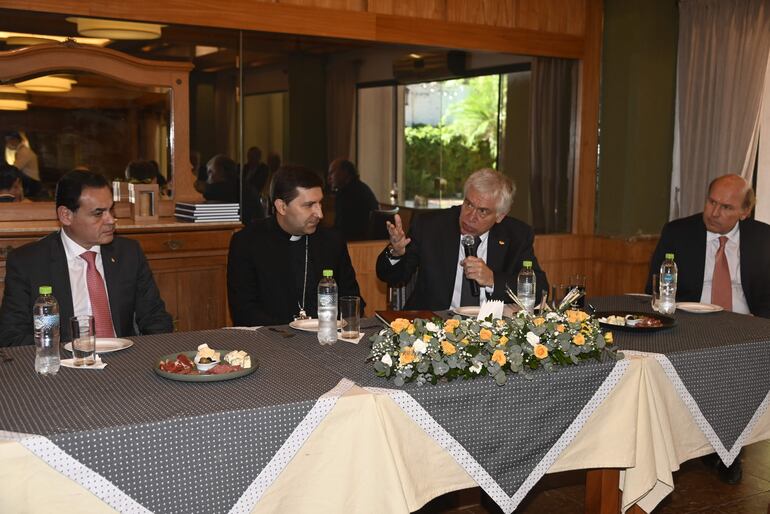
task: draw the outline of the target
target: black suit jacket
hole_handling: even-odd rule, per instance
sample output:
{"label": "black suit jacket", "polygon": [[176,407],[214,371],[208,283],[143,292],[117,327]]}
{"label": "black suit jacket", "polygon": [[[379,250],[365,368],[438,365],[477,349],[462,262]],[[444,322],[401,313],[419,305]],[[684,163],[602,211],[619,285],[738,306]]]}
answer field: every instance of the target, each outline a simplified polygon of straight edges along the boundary
{"label": "black suit jacket", "polygon": [[[658,273],[666,253],[674,253],[678,269],[677,301],[700,301],[703,285],[707,232],[701,213],[669,222],[663,227],[659,241],[651,260],[646,289],[650,293],[652,274]],[[741,284],[751,313],[757,316],[770,318],[770,225],[750,219],[739,222],[740,246]]]}
{"label": "black suit jacket", "polygon": [[[60,233],[54,232],[40,240],[26,245],[11,252],[8,258],[3,301],[0,310],[0,346],[11,346],[33,344],[32,310],[40,285],[51,285],[60,307],[60,341],[71,341],[69,320],[73,315],[72,295],[66,256]],[[172,319],[166,310],[145,257],[138,242],[116,236],[111,243],[101,246],[102,259],[113,324],[118,337],[136,335],[135,324],[141,334],[167,333],[173,331]]]}
{"label": "black suit jacket", "polygon": [[[228,297],[232,319],[235,326],[275,325],[289,323],[298,312],[298,297],[295,286],[295,278],[291,260],[289,235],[280,228],[273,217],[256,221],[234,235],[230,244],[228,260]],[[338,296],[360,296],[360,291],[351,262],[346,243],[337,231],[320,227],[309,238],[306,302],[305,306],[308,316],[317,317],[317,288],[323,269],[332,269],[338,288]]]}
{"label": "black suit jacket", "polygon": [[[404,256],[392,266],[384,251],[377,258],[377,277],[391,285],[398,285],[408,282],[416,271],[417,275],[415,289],[405,304],[406,309],[444,310],[450,308],[459,255],[460,230],[459,225],[460,206],[424,213],[413,219],[409,235],[411,241]],[[537,277],[537,295],[539,300],[541,291],[549,288],[546,276],[539,266],[533,250],[534,232],[528,224],[514,218],[506,217],[490,229],[487,247],[487,265],[494,273],[494,289],[490,299],[510,301],[506,293],[506,286],[516,292],[517,276],[524,260],[531,260]]]}

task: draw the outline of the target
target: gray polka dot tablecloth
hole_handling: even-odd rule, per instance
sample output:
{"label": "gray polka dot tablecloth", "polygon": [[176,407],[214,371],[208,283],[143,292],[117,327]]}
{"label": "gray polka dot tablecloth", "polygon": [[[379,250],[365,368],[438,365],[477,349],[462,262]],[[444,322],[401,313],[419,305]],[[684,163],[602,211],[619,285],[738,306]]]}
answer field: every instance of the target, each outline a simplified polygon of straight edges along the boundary
{"label": "gray polka dot tablecloth", "polygon": [[[770,398],[770,320],[762,318],[725,312],[695,314],[677,310],[673,316],[677,323],[673,328],[646,333],[615,330],[615,341],[619,348],[654,354],[671,380],[699,426],[727,465],[731,463],[750,434],[753,422],[767,409]],[[599,311],[621,310],[651,312],[649,298],[625,296],[590,300]]]}
{"label": "gray polka dot tablecloth", "polygon": [[[312,344],[314,334],[290,338],[283,343],[327,369],[345,376],[360,385],[381,390],[390,395],[416,423],[452,454],[457,461],[506,512],[512,511],[572,440],[589,416],[622,376],[627,363],[587,361],[576,367],[561,368],[552,373],[539,370],[530,381],[520,376],[512,376],[502,388],[488,377],[422,386],[411,383],[397,389],[392,382],[376,376],[370,363],[366,363],[370,348],[368,338],[378,327],[366,330],[367,336],[357,345],[341,342],[331,346]],[[368,327],[376,325],[375,319],[362,320],[362,326]]]}
{"label": "gray polka dot tablecloth", "polygon": [[[86,476],[79,481],[119,511],[171,513],[198,512],[227,512],[240,504],[247,513],[272,478],[259,474],[277,474],[333,404],[319,399],[339,385],[343,376],[319,366],[299,352],[286,351],[283,340],[268,331],[221,330],[138,337],[131,348],[101,356],[108,366],[103,370],[77,370],[62,368],[56,376],[38,376],[33,369],[34,347],[7,348],[14,361],[0,366],[0,436],[15,437],[56,468],[72,478],[82,477],[84,465],[99,476]],[[160,356],[193,349],[205,342],[215,349],[244,349],[259,360],[260,368],[250,375],[235,380],[212,383],[186,383],[167,380],[153,373],[155,363]],[[39,434],[44,438],[26,438],[17,434]],[[280,459],[274,458],[281,449],[286,454]],[[310,416],[320,404],[322,412]],[[294,436],[294,446],[286,443]],[[112,483],[119,491],[109,490]]]}

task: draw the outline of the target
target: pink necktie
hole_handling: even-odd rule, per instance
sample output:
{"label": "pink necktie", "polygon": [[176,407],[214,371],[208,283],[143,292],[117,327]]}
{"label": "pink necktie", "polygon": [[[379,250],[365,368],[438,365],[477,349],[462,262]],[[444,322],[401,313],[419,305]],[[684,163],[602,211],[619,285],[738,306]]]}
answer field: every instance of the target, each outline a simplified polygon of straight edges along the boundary
{"label": "pink necktie", "polygon": [[94,317],[95,333],[96,337],[115,337],[108,299],[104,282],[95,264],[96,252],[90,251],[86,251],[80,255],[87,263],[86,279],[93,317]]}
{"label": "pink necktie", "polygon": [[729,267],[725,250],[726,243],[728,239],[726,236],[719,236],[719,243],[720,245],[715,255],[715,263],[713,272],[711,302],[722,307],[726,310],[732,310],[732,287]]}

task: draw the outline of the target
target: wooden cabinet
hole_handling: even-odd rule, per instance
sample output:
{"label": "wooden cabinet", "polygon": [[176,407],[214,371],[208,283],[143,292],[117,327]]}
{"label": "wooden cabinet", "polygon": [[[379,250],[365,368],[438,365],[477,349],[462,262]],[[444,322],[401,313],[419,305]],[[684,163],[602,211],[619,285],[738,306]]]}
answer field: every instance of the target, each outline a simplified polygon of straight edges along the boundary
{"label": "wooden cabinet", "polygon": [[[173,318],[176,331],[185,331],[219,328],[231,325],[227,301],[226,278],[227,254],[231,235],[241,227],[239,223],[221,223],[198,225],[177,222],[162,218],[158,223],[131,225],[130,220],[119,224],[119,235],[137,240],[142,246],[167,309]],[[8,252],[12,249],[36,240],[57,229],[56,223],[42,221],[22,227],[0,223],[0,297],[4,289],[5,263]]]}

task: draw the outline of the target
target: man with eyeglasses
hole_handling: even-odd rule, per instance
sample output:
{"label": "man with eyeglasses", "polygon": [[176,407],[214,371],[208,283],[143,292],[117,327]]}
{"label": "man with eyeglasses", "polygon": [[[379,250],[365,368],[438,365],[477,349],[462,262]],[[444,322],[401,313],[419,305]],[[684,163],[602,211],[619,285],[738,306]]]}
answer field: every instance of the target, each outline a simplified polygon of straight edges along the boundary
{"label": "man with eyeglasses", "polygon": [[[377,258],[377,277],[392,286],[404,285],[417,273],[414,290],[406,302],[404,309],[437,310],[482,304],[488,300],[510,301],[506,293],[506,287],[516,290],[517,276],[525,260],[532,261],[537,278],[537,296],[539,302],[542,291],[548,291],[547,277],[537,262],[533,248],[534,234],[532,228],[524,222],[508,216],[516,188],[509,178],[495,170],[481,169],[469,176],[464,186],[464,203],[460,206],[424,213],[413,219],[409,236],[405,234],[400,217],[396,215],[394,223],[386,222],[389,235],[389,244]],[[473,236],[476,256],[466,257],[462,242],[465,235]],[[474,290],[473,283],[478,285],[478,295]]]}

